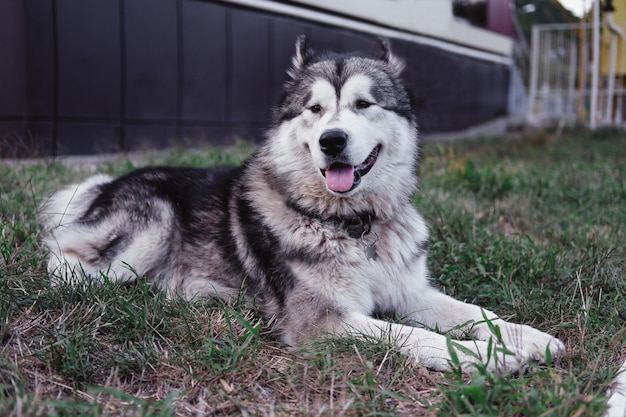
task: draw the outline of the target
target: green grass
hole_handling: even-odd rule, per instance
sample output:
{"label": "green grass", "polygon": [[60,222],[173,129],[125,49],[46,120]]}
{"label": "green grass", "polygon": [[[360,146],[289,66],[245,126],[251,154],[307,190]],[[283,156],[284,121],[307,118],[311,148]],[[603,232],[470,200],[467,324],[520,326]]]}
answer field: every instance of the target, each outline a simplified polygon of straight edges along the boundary
{"label": "green grass", "polygon": [[384,341],[340,339],[317,343],[301,351],[290,350],[276,341],[256,311],[239,302],[230,305],[216,300],[194,301],[168,300],[142,282],[132,285],[50,286],[45,271],[45,252],[40,243],[40,229],[35,220],[38,205],[55,189],[99,171],[116,175],[146,164],[181,164],[197,166],[238,163],[252,151],[248,145],[227,151],[179,151],[93,163],[35,161],[19,164],[0,161],[0,416],[80,415],[85,416],[124,415],[153,416],[188,415],[283,415],[600,416],[604,410],[604,392],[617,366],[625,358],[626,286],[626,136],[617,130],[566,132],[557,139],[547,134],[427,144],[421,167],[422,185],[415,202],[431,227],[430,273],[438,286],[455,297],[484,306],[513,321],[533,325],[564,340],[568,354],[548,367],[533,366],[532,373],[516,376],[496,376],[479,367],[473,374],[431,372],[411,363]]}

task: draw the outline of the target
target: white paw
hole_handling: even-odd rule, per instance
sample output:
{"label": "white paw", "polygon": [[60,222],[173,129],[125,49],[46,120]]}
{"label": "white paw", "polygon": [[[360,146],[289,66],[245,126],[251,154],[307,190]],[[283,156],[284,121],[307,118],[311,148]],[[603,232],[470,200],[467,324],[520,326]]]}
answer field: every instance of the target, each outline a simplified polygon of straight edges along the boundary
{"label": "white paw", "polygon": [[527,365],[525,360],[515,352],[503,346],[493,342],[477,341],[455,341],[456,352],[464,372],[471,373],[476,369],[476,366],[485,366],[489,371],[507,374],[518,372],[523,372]]}
{"label": "white paw", "polygon": [[496,342],[500,343],[507,349],[515,354],[521,361],[526,362],[530,360],[542,363],[546,362],[546,353],[548,350],[552,359],[561,356],[565,350],[564,344],[556,338],[548,334],[529,326],[510,323],[500,320],[494,320],[491,327],[499,328],[500,338],[493,334],[489,327],[485,323],[478,326],[473,329],[474,336],[481,340],[489,340],[490,337]]}
{"label": "white paw", "polygon": [[524,361],[533,360],[542,363],[546,363],[546,354],[549,350],[550,357],[555,358],[561,356],[565,350],[565,345],[558,339],[548,334],[529,326],[509,323],[501,327],[502,338],[505,345],[516,352]]}

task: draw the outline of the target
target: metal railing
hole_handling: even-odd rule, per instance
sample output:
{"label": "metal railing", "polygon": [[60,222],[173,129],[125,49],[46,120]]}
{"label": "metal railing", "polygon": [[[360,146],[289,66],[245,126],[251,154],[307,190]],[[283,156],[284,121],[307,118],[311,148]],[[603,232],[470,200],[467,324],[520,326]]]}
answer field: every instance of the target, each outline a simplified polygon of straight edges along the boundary
{"label": "metal railing", "polygon": [[[587,23],[559,24],[535,25],[532,29],[531,58],[528,119],[531,124],[543,124],[557,122],[591,124],[592,40],[592,25]],[[620,125],[624,123],[626,108],[624,101],[626,90],[623,85],[624,77],[617,77],[621,83],[611,88],[609,76],[600,77],[600,82],[596,102],[596,125]]]}

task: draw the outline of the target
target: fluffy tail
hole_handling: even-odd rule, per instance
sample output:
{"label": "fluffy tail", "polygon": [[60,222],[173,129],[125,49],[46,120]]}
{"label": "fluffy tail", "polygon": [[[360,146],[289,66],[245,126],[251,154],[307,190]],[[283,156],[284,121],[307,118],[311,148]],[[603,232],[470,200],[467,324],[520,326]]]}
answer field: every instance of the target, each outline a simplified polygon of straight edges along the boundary
{"label": "fluffy tail", "polygon": [[46,233],[54,232],[55,229],[63,227],[74,222],[84,214],[99,193],[99,186],[112,181],[112,177],[105,175],[97,175],[88,179],[81,183],[70,185],[52,195],[42,206],[39,213],[39,219]]}
{"label": "fluffy tail", "polygon": [[43,227],[44,231],[43,243],[49,248],[48,271],[52,277],[63,278],[69,280],[76,279],[78,274],[77,268],[81,268],[78,250],[72,243],[81,240],[76,237],[78,231],[76,227],[72,227],[83,216],[100,192],[100,185],[110,182],[112,178],[106,175],[96,175],[81,183],[68,186],[52,195],[42,206],[39,213],[39,220]]}

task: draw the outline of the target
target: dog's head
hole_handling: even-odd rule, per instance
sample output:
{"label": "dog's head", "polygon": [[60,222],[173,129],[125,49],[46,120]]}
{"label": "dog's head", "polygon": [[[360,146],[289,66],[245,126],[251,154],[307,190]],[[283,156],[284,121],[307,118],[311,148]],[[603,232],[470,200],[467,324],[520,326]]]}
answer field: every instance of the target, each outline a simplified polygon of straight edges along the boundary
{"label": "dog's head", "polygon": [[298,155],[292,160],[284,156],[284,169],[297,168],[303,174],[302,165],[308,165],[309,180],[325,187],[325,192],[338,197],[356,196],[383,187],[393,187],[403,182],[413,191],[415,180],[415,166],[417,155],[417,134],[416,123],[409,95],[399,78],[404,65],[390,50],[387,42],[381,41],[381,51],[377,56],[371,57],[349,54],[316,54],[308,48],[305,36],[300,36],[297,41],[295,53],[281,104],[275,111],[273,136],[279,137],[275,146],[280,147],[280,154]]}

